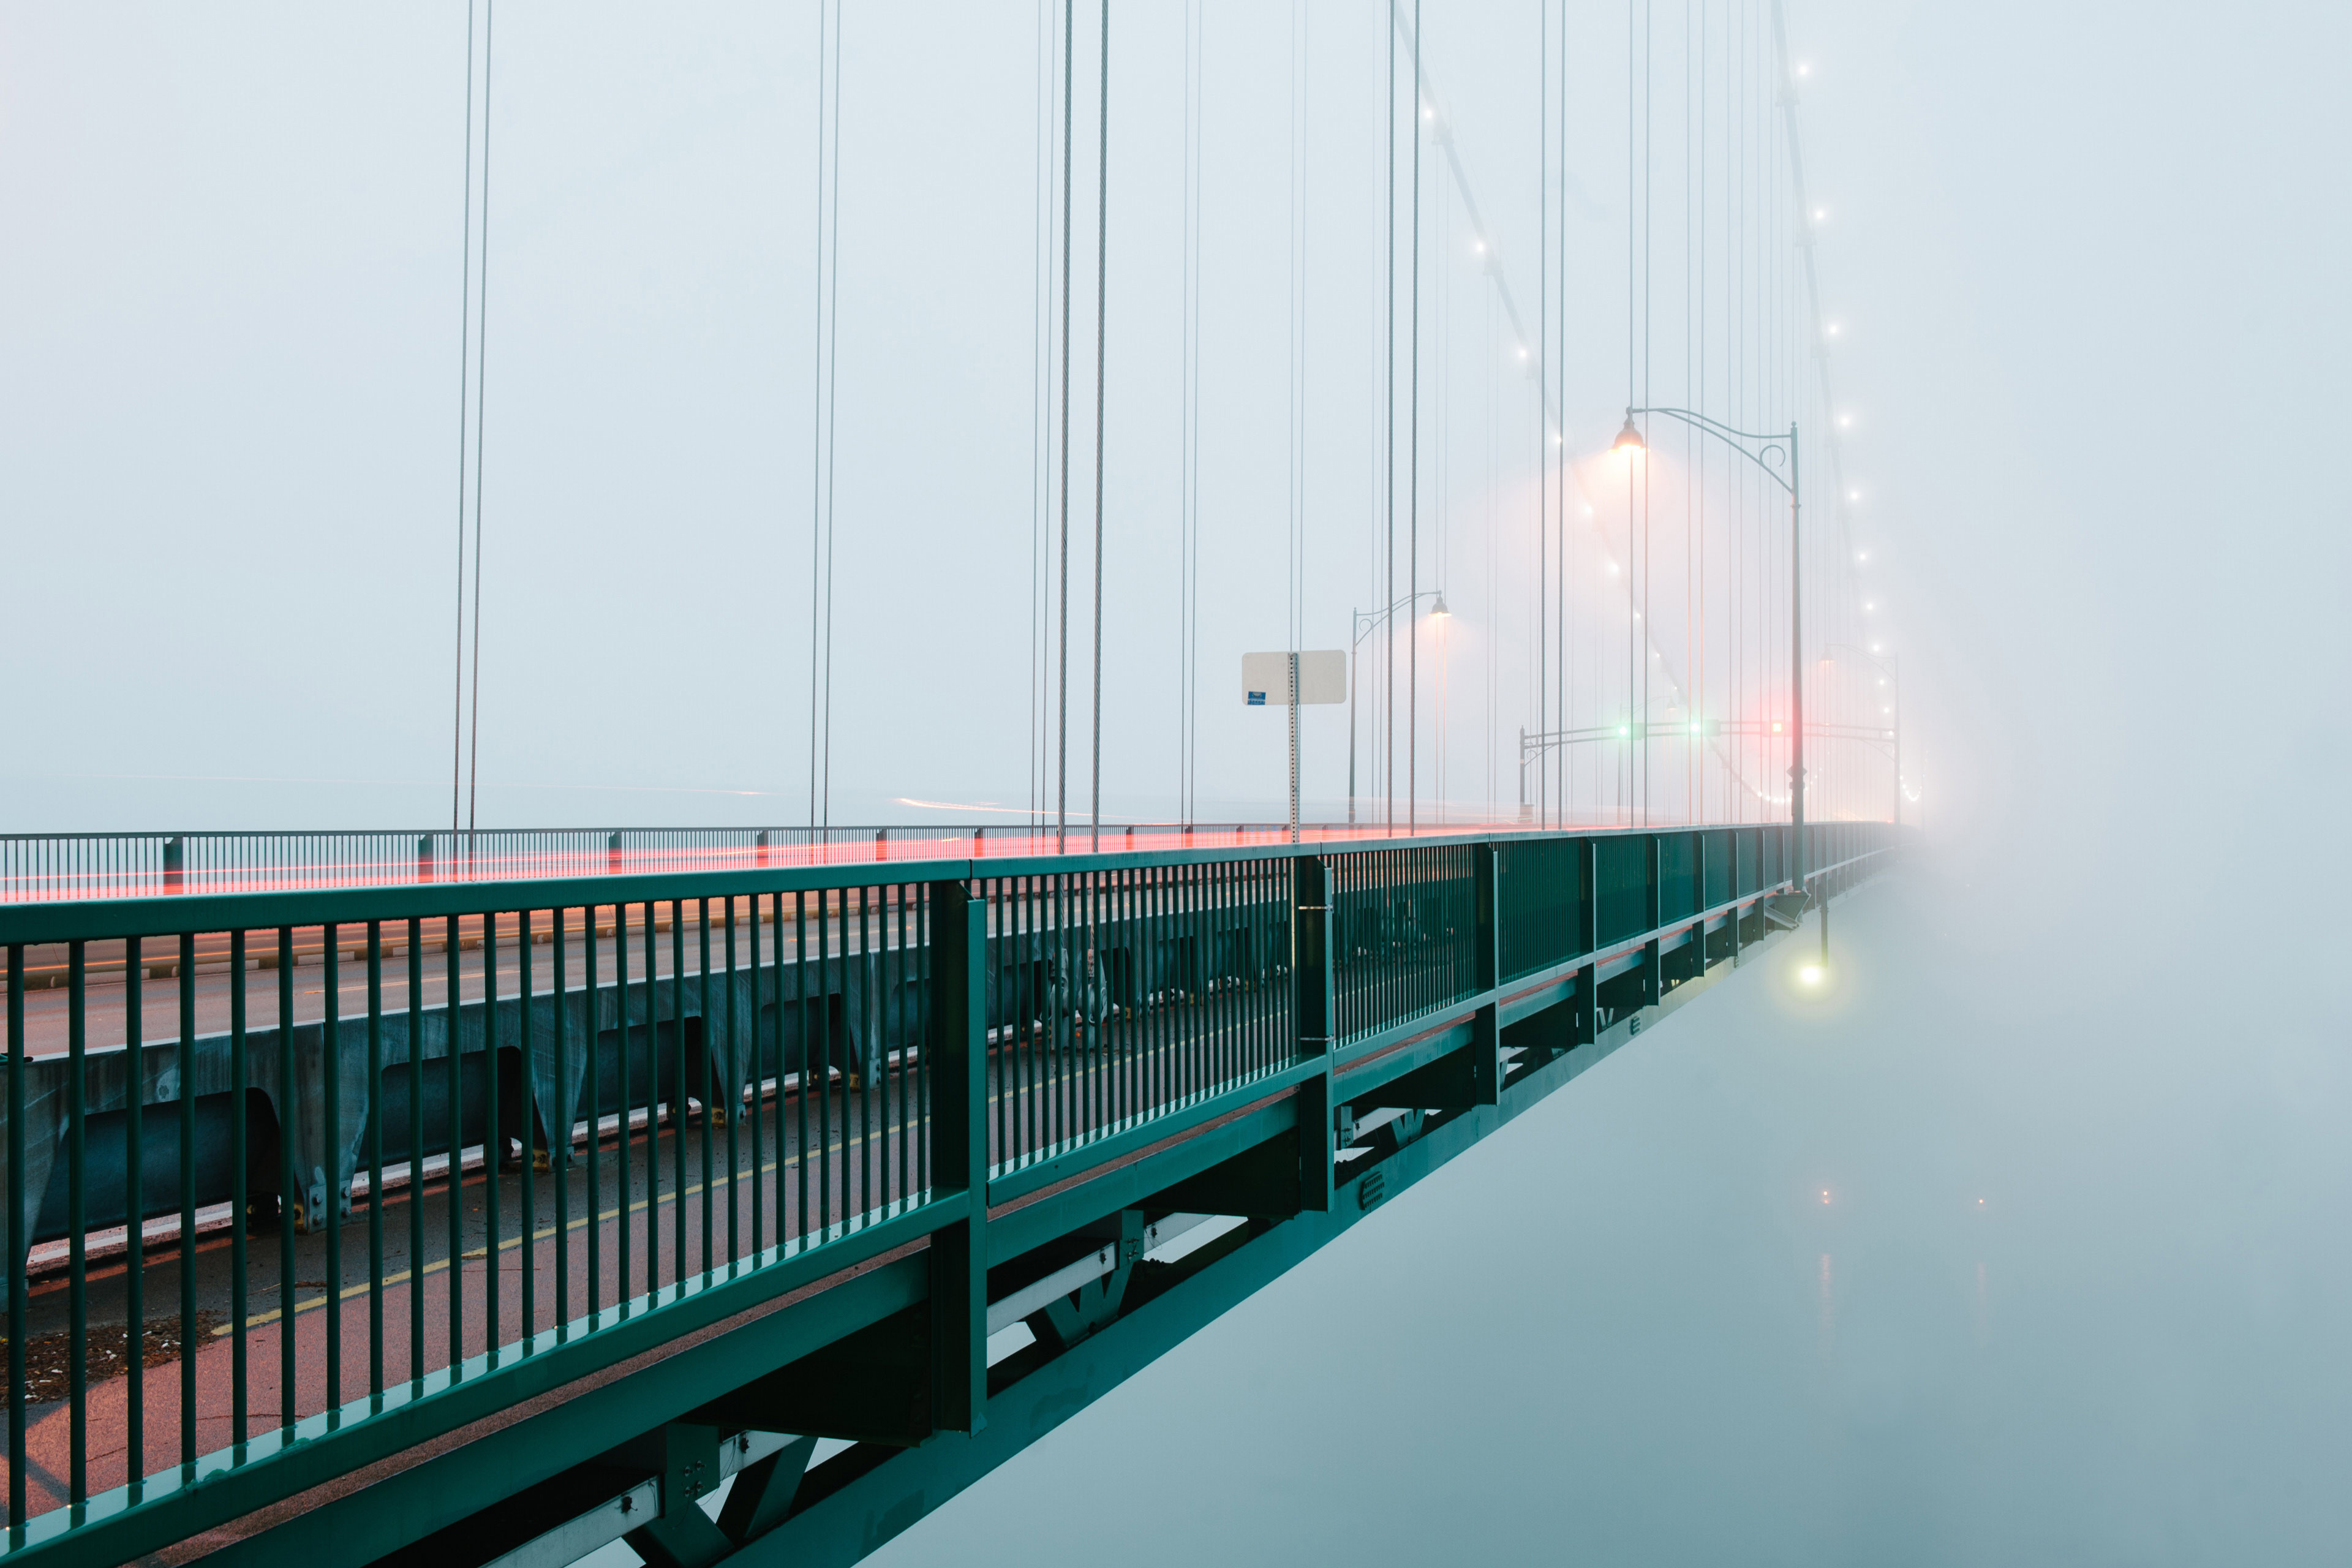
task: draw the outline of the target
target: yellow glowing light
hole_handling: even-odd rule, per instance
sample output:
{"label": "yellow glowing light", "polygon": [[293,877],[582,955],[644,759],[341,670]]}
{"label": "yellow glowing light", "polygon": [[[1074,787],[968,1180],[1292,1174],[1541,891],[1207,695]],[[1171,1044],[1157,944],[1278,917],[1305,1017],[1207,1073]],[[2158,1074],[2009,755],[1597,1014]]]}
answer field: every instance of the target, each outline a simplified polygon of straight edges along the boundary
{"label": "yellow glowing light", "polygon": [[1778,734],[1782,732],[1782,723],[1777,721],[1772,722],[1770,728],[1772,733]]}
{"label": "yellow glowing light", "polygon": [[1824,972],[1819,964],[1809,964],[1802,967],[1800,973],[1800,981],[1808,985],[1818,984],[1823,977]]}

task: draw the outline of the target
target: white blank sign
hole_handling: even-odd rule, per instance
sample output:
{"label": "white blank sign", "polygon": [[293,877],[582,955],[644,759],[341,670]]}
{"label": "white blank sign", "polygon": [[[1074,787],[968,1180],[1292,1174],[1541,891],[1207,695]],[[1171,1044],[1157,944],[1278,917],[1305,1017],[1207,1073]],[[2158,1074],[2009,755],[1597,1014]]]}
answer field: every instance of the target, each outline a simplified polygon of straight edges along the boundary
{"label": "white blank sign", "polygon": [[[1298,702],[1302,705],[1344,703],[1348,699],[1347,658],[1343,650],[1302,651],[1297,656]],[[1289,661],[1292,656],[1286,652],[1244,653],[1242,662],[1245,700],[1249,706],[1287,706],[1290,702]]]}

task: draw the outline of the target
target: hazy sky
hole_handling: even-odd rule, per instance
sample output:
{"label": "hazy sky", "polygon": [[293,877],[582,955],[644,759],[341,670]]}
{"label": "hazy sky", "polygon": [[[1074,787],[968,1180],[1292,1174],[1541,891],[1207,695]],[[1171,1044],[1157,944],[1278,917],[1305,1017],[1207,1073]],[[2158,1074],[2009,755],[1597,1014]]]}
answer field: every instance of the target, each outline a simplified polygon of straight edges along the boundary
{"label": "hazy sky", "polygon": [[[59,591],[23,596],[0,636],[46,726],[0,779],[13,827],[428,825],[446,814],[457,644],[460,369],[469,344],[481,546],[479,756],[486,823],[793,821],[809,808],[813,604],[829,604],[834,819],[906,818],[905,797],[1020,808],[1050,758],[1057,585],[1036,575],[1058,522],[1053,215],[1052,6],[851,6],[839,34],[837,224],[819,235],[816,8],[544,5],[478,5],[476,59],[495,61],[467,163],[467,7],[443,3],[358,14],[227,3],[201,10],[21,5],[8,13],[0,197],[18,218],[0,267],[0,349],[14,367],[0,453],[16,571]],[[1357,610],[1440,589],[1454,613],[1399,660],[1424,800],[1509,809],[1517,728],[1776,715],[1779,501],[1758,480],[1662,447],[1640,505],[1659,521],[1633,560],[1626,471],[1602,452],[1635,395],[1758,425],[1811,426],[1814,638],[1858,639],[1866,595],[1910,656],[1919,735],[1938,734],[1934,655],[1845,557],[1849,542],[1901,553],[1896,499],[1850,518],[1826,456],[1829,408],[1811,374],[1761,0],[1655,17],[1642,290],[1630,288],[1626,15],[1570,9],[1565,45],[1534,5],[1425,8],[1422,137],[1397,136],[1397,276],[1387,276],[1383,79],[1396,37],[1381,7],[1199,5],[1134,7],[1113,25],[1103,433],[1103,805],[1115,817],[1171,813],[1192,711],[1201,814],[1270,809],[1283,782],[1280,716],[1241,703],[1243,651],[1349,646]],[[1072,210],[1070,726],[1074,805],[1085,805],[1091,740],[1097,31],[1078,26]],[[1560,557],[1536,529],[1546,450],[1569,460],[1570,639],[1542,660],[1531,595]],[[1341,809],[1349,718],[1336,706],[1306,716],[1309,815]],[[1705,809],[1777,810],[1769,762]],[[1664,816],[1690,810],[1682,763],[1664,756],[1654,804]],[[1622,806],[1585,750],[1579,819]],[[1395,445],[1395,582],[1374,563],[1391,522],[1380,476]],[[1382,310],[1392,285],[1399,333],[1392,432]],[[1410,169],[1422,162],[1416,305]],[[835,544],[819,572],[811,534],[822,510]],[[1852,268],[1824,251],[1832,308]]]}

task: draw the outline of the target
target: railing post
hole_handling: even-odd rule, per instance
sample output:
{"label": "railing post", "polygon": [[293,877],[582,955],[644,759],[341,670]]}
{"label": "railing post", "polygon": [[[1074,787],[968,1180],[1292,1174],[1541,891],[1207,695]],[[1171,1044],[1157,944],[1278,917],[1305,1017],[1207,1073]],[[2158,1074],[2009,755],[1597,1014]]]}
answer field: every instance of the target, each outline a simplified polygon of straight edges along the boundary
{"label": "railing post", "polygon": [[1492,843],[1481,843],[1472,847],[1475,943],[1474,981],[1477,991],[1486,998],[1475,1012],[1471,1052],[1471,1100],[1479,1107],[1498,1104],[1502,1071],[1499,1035],[1499,986],[1498,848]]}
{"label": "railing post", "polygon": [[1319,1070],[1300,1083],[1297,1092],[1301,1209],[1323,1213],[1330,1208],[1334,1166],[1331,1060],[1336,1031],[1332,980],[1329,868],[1320,857],[1293,858],[1293,908],[1291,924],[1291,962],[1297,1050],[1301,1057],[1319,1058]]}
{"label": "railing post", "polygon": [[1654,833],[1645,837],[1645,928],[1653,934],[1643,947],[1642,965],[1643,1005],[1656,1005],[1663,997],[1661,942],[1655,933],[1662,923],[1661,836]]}
{"label": "railing post", "polygon": [[163,867],[164,891],[168,894],[177,894],[184,891],[184,843],[182,837],[175,835],[165,839],[163,847]]}
{"label": "railing post", "polygon": [[756,845],[756,865],[761,868],[766,868],[770,862],[770,834],[768,830],[762,830],[757,835]]}
{"label": "railing post", "polygon": [[987,1381],[986,1223],[988,1163],[984,972],[986,905],[960,882],[935,884],[932,910],[934,1063],[930,1115],[933,1194],[964,1194],[966,1212],[930,1236],[931,1280],[932,1425],[938,1430],[972,1433],[984,1426]]}
{"label": "railing post", "polygon": [[877,830],[875,837],[874,858],[877,861],[887,859],[887,844],[888,828],[885,826]]}
{"label": "railing post", "polygon": [[1695,848],[1694,900],[1695,938],[1697,947],[1696,978],[1703,978],[1707,967],[1706,911],[1709,906],[1708,876],[1708,833],[1694,830],[1691,835]]}
{"label": "railing post", "polygon": [[1742,924],[1746,905],[1741,901],[1749,890],[1742,886],[1742,830],[1734,829],[1731,834],[1731,883],[1732,905],[1728,919],[1728,930],[1731,962],[1735,969],[1741,963],[1743,942]]}
{"label": "railing post", "polygon": [[1594,839],[1586,837],[1577,840],[1577,873],[1580,889],[1577,947],[1587,962],[1577,973],[1572,1004],[1572,1047],[1597,1041],[1597,962],[1592,958],[1597,949],[1597,852]]}
{"label": "railing post", "polygon": [[417,865],[416,880],[421,883],[430,883],[435,878],[435,843],[434,835],[419,835],[417,841]]}
{"label": "railing post", "polygon": [[622,834],[614,830],[608,836],[607,851],[607,869],[609,874],[618,875],[622,868]]}

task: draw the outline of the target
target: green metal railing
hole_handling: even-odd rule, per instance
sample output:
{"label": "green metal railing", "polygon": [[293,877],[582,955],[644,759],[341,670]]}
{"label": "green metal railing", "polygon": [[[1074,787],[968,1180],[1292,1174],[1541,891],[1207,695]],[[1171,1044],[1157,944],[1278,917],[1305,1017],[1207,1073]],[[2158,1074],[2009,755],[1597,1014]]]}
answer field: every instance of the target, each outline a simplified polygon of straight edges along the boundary
{"label": "green metal railing", "polygon": [[[0,906],[5,959],[6,1498],[10,1551],[34,1550],[233,1475],[265,1501],[624,1359],[732,1310],[935,1232],[966,1200],[960,1089],[934,1071],[971,984],[985,1096],[971,1133],[989,1184],[1035,1184],[1312,1068],[1327,1074],[1519,982],[1584,964],[1593,996],[1608,952],[1655,953],[1666,929],[1706,920],[1785,885],[1788,828],[1738,827],[1050,856],[645,871],[598,860],[610,843],[538,850],[588,858],[573,876],[71,900]],[[1883,826],[1813,826],[1804,863],[1827,873],[1892,844]],[[721,837],[679,852],[738,851]]]}
{"label": "green metal railing", "polygon": [[[657,873],[1038,854],[1087,846],[1090,837],[1081,829],[1057,845],[1051,825],[1001,819],[995,822],[722,828],[652,827],[453,830],[447,829],[288,832],[152,832],[0,835],[0,903]],[[1105,851],[1254,847],[1288,841],[1287,824],[1137,822],[1106,828],[1101,837]],[[1305,831],[1315,843],[1383,836],[1380,829],[1317,825]]]}

